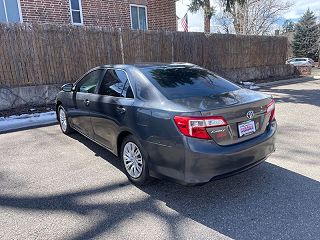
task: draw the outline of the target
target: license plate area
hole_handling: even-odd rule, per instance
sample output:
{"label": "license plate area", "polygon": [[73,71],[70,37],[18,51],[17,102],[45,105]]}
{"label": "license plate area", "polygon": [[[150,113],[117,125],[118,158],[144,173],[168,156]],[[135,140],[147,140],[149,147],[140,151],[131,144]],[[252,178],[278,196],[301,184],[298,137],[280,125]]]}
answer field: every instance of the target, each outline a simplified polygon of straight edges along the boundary
{"label": "license plate area", "polygon": [[249,120],[249,121],[239,123],[238,125],[238,129],[239,137],[247,136],[252,134],[256,132],[256,128],[255,123],[253,120]]}

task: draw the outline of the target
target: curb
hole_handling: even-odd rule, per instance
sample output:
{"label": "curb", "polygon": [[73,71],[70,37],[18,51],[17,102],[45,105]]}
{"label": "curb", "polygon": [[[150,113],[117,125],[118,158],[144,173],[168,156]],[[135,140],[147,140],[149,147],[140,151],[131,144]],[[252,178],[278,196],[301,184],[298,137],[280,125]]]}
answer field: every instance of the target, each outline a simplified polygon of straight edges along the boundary
{"label": "curb", "polygon": [[56,114],[53,110],[49,112],[39,113],[29,114],[25,114],[18,116],[12,116],[4,118],[4,117],[0,118],[0,133],[9,132],[14,130],[25,129],[35,127],[39,127],[39,126],[56,124],[57,123]]}
{"label": "curb", "polygon": [[255,84],[259,87],[264,87],[275,86],[285,84],[292,84],[300,82],[304,82],[309,81],[316,80],[320,79],[319,76],[313,77],[313,76],[311,77],[304,77],[289,79],[276,81],[263,83],[257,84]]}

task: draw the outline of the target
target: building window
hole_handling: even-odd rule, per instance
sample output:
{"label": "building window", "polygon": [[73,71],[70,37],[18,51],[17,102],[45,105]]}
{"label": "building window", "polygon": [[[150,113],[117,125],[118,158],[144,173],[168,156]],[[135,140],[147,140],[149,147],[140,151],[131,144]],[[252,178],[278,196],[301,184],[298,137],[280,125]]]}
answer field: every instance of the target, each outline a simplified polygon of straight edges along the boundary
{"label": "building window", "polygon": [[72,24],[77,25],[82,25],[83,23],[83,18],[82,11],[81,0],[70,0],[70,4],[71,20]]}
{"label": "building window", "polygon": [[132,5],[134,4],[130,5],[131,19],[131,28],[134,29],[139,29],[146,30],[148,29],[147,20],[147,9],[145,6],[139,5]]}
{"label": "building window", "polygon": [[20,0],[0,0],[0,22],[11,23],[17,23],[22,22],[22,17],[21,13]]}

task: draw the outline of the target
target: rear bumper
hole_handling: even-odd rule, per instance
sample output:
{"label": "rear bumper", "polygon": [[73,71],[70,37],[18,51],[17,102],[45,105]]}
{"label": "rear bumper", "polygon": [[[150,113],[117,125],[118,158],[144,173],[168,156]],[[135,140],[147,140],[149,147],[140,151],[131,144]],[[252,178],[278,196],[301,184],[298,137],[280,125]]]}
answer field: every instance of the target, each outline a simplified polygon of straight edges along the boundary
{"label": "rear bumper", "polygon": [[275,138],[277,126],[276,122],[274,122],[265,133],[253,139],[237,144],[229,146],[220,146],[215,143],[188,137],[186,142],[188,146],[186,149],[185,159],[184,178],[183,184],[189,185],[205,183],[213,179],[219,178],[241,172],[255,166],[265,160],[271,153],[275,151]]}

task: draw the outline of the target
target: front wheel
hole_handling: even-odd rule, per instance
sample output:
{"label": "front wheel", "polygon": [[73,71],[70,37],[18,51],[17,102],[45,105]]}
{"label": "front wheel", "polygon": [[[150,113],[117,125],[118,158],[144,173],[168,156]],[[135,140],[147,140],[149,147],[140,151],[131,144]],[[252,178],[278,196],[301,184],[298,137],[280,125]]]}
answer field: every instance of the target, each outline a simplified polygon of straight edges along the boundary
{"label": "front wheel", "polygon": [[64,134],[68,134],[72,132],[73,130],[70,126],[68,120],[65,109],[61,106],[59,106],[58,109],[58,115],[60,127],[61,129]]}
{"label": "front wheel", "polygon": [[130,135],[125,138],[122,144],[121,149],[121,158],[125,172],[127,176],[130,181],[137,185],[144,185],[150,182],[153,179],[149,175],[148,165],[147,164],[148,156],[137,139],[134,136]]}

